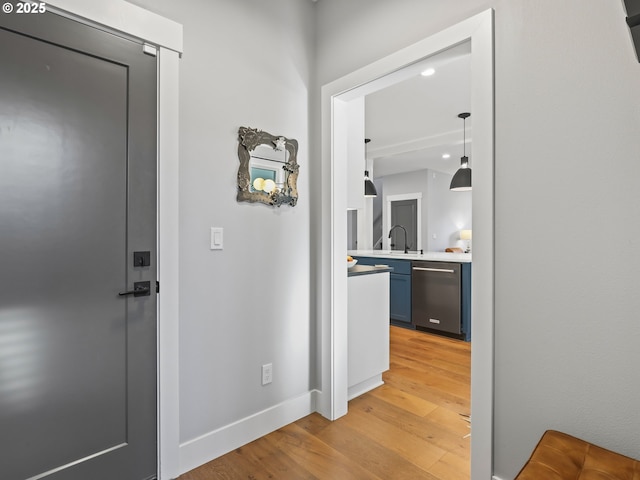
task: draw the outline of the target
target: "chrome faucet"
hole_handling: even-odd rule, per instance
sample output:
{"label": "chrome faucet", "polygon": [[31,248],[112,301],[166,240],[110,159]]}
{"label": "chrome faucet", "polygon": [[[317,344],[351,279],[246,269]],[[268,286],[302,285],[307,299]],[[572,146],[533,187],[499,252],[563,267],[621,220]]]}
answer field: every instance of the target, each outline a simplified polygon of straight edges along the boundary
{"label": "chrome faucet", "polygon": [[388,238],[391,238],[393,230],[397,228],[401,228],[404,232],[404,253],[408,253],[407,236],[407,231],[405,227],[401,225],[397,224],[393,226],[392,226],[389,232]]}

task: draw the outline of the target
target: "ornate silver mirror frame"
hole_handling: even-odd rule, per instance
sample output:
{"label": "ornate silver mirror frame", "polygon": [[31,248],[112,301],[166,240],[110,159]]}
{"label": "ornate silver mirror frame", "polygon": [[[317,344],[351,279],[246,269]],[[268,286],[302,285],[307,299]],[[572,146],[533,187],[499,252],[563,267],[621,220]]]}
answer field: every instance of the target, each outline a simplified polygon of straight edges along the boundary
{"label": "ornate silver mirror frame", "polygon": [[298,170],[297,158],[298,142],[294,139],[290,139],[247,127],[240,127],[238,134],[238,155],[239,159],[237,200],[242,201],[263,203],[279,207],[284,204],[295,206],[298,198],[297,184]]}

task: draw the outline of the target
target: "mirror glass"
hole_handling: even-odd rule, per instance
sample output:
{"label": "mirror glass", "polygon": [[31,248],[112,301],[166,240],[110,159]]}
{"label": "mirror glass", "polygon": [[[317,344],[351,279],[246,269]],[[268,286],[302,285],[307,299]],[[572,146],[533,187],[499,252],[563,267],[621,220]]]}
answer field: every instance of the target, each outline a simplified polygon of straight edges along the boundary
{"label": "mirror glass", "polygon": [[276,206],[286,204],[296,206],[298,196],[297,189],[297,177],[298,173],[297,154],[298,144],[296,140],[274,135],[247,127],[240,127],[239,134],[238,155],[240,163],[238,173],[238,201],[258,202]]}

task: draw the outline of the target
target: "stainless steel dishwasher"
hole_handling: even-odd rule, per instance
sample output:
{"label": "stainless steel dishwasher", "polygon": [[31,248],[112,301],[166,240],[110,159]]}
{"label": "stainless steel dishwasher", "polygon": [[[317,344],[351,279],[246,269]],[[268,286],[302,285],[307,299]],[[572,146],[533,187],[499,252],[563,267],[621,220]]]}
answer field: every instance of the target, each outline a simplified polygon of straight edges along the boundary
{"label": "stainless steel dishwasher", "polygon": [[416,328],[435,330],[458,338],[462,337],[461,318],[461,264],[457,263],[441,262],[416,261],[412,263],[412,322]]}

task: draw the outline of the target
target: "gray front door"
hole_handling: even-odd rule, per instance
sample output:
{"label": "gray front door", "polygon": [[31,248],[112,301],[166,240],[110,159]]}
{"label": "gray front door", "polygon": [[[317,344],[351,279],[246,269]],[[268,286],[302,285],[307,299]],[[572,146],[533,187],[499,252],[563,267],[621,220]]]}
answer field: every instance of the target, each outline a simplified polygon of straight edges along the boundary
{"label": "gray front door", "polygon": [[[142,480],[156,477],[156,59],[142,53],[142,45],[50,13],[22,15],[0,13],[0,477],[5,480]],[[134,289],[134,282],[149,282],[148,296],[118,295]],[[140,259],[133,252],[149,252]]]}

